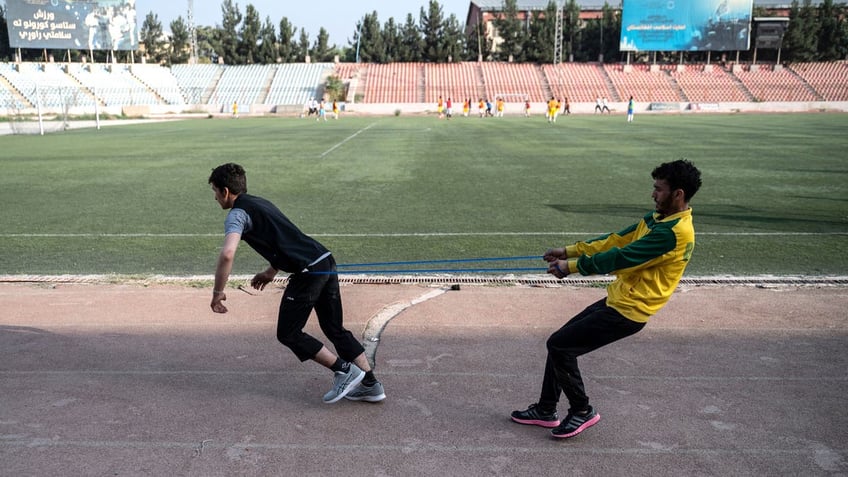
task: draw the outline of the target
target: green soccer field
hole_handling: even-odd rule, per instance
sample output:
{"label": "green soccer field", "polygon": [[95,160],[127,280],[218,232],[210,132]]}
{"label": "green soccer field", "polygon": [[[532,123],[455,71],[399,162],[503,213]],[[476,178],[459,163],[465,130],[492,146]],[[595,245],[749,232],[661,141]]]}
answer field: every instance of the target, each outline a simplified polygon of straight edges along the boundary
{"label": "green soccer field", "polygon": [[[348,117],[324,123],[294,118],[270,118],[178,121],[72,131],[44,136],[0,136],[0,193],[5,207],[0,242],[0,274],[32,274],[211,275],[221,242],[225,214],[214,200],[206,179],[213,167],[232,160],[247,168],[249,192],[272,199],[296,224],[332,249],[339,263],[451,259],[541,255],[547,248],[625,228],[652,208],[650,171],[659,163],[686,156],[702,170],[704,185],[692,202],[698,242],[687,275],[846,275],[848,265],[848,114],[706,115],[638,115],[631,125],[621,116],[569,116],[550,126],[542,117],[501,119],[413,117]],[[251,274],[264,266],[259,256],[243,245],[236,261],[235,274]],[[541,260],[475,264],[479,267],[544,268]]]}

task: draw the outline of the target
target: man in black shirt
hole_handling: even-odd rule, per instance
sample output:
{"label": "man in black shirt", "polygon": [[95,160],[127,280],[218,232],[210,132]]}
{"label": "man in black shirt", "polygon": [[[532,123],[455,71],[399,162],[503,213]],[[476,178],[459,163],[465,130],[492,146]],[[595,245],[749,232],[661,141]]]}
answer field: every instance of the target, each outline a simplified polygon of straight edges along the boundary
{"label": "man in black shirt", "polygon": [[[230,209],[225,222],[225,241],[217,262],[211,308],[215,313],[224,313],[228,311],[223,302],[226,298],[225,289],[239,243],[242,239],[269,262],[269,267],[252,278],[251,287],[261,290],[272,281],[280,269],[291,274],[280,304],[277,329],[277,339],[292,350],[302,362],[311,359],[335,372],[333,388],[323,396],[324,403],[333,403],[343,398],[377,403],[385,398],[383,386],[374,376],[361,344],[343,325],[342,305],[335,261],[329,251],[320,243],[303,233],[275,206],[265,199],[247,194],[245,170],[238,164],[228,163],[215,168],[209,178],[216,200],[223,209]],[[302,331],[313,308],[315,309],[321,329],[335,347],[338,357],[319,341]]]}

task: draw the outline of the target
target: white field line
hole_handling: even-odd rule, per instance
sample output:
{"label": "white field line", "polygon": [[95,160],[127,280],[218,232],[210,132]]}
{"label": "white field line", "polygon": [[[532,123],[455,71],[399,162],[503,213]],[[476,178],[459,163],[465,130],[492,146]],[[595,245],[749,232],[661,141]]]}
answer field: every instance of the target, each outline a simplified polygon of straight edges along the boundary
{"label": "white field line", "polygon": [[[413,232],[409,233],[313,233],[307,234],[316,237],[386,238],[421,237],[462,237],[477,236],[482,237],[513,236],[581,236],[592,237],[601,235],[608,232]],[[223,233],[1,233],[0,238],[187,238],[222,237]],[[843,232],[696,232],[696,236],[830,236],[839,236],[848,235],[848,231]]]}
{"label": "white field line", "polygon": [[323,158],[334,150],[363,132],[366,131],[376,125],[377,123],[375,122],[364,128],[360,130],[338,143],[327,150],[318,157]]}

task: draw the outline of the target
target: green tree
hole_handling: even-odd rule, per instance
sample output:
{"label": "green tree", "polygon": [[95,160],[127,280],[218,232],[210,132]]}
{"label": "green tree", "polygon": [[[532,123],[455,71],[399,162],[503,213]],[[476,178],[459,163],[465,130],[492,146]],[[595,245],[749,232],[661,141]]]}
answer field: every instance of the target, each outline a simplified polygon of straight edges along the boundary
{"label": "green tree", "polygon": [[818,36],[815,10],[811,4],[811,0],[805,0],[803,6],[799,6],[798,1],[793,0],[790,8],[789,23],[788,29],[784,39],[784,44],[788,52],[788,56],[792,61],[801,62],[815,61],[817,58],[817,36]]}
{"label": "green tree", "polygon": [[839,24],[845,22],[844,13],[844,9],[834,6],[833,0],[823,0],[818,9],[819,25],[819,29],[817,41],[819,59],[825,61],[833,61],[843,59],[846,53],[842,50],[843,42],[841,37],[844,31],[843,26]]}
{"label": "green tree", "polygon": [[297,28],[291,24],[287,17],[283,17],[280,22],[279,29],[279,55],[283,63],[287,63],[296,61],[296,57],[295,53],[297,49],[297,43],[295,39],[297,31]]}
{"label": "green tree", "polygon": [[208,26],[196,26],[196,34],[198,45],[198,57],[199,62],[207,62],[214,63],[218,61],[220,47],[219,30],[216,28]]}
{"label": "green tree", "polygon": [[575,0],[568,0],[563,12],[563,38],[566,42],[566,46],[563,50],[567,57],[568,61],[573,61],[575,56],[575,42],[579,41],[581,27],[580,12],[580,7]]}
{"label": "green tree", "polygon": [[602,42],[601,51],[605,62],[618,61],[620,54],[621,14],[619,10],[613,8],[605,1],[602,11],[601,36]]}
{"label": "green tree", "polygon": [[526,60],[541,63],[552,63],[554,59],[554,46],[556,39],[556,17],[558,14],[558,9],[555,1],[550,1],[543,12],[534,12],[530,25],[530,29],[526,39],[524,47]]}
{"label": "green tree", "polygon": [[444,23],[444,52],[445,56],[442,61],[449,62],[460,62],[465,56],[465,45],[463,29],[455,15],[452,13]]}
{"label": "green tree", "polygon": [[295,62],[303,62],[308,55],[309,57],[310,51],[309,36],[305,29],[301,29],[301,31],[297,45],[295,49]]}
{"label": "green tree", "polygon": [[312,60],[318,62],[328,62],[333,61],[336,51],[335,46],[329,46],[329,34],[325,28],[321,27],[318,34],[315,44],[313,46],[311,53]]}
{"label": "green tree", "polygon": [[497,35],[501,41],[496,47],[495,58],[500,61],[523,61],[523,54],[522,47],[524,46],[526,33],[522,22],[519,18],[517,4],[517,0],[505,0],[503,11],[493,22],[497,31]]}
{"label": "green tree", "polygon": [[336,75],[330,75],[326,81],[324,91],[330,101],[345,101],[345,87],[343,81]]}
{"label": "green tree", "polygon": [[189,40],[190,34],[187,25],[181,15],[170,23],[171,35],[170,43],[169,60],[169,64],[179,64],[186,63],[190,55],[190,50]]}
{"label": "green tree", "polygon": [[238,33],[238,29],[243,17],[239,9],[237,4],[233,4],[232,0],[224,0],[221,7],[222,11],[222,22],[220,30],[220,49],[218,53],[227,64],[242,64],[242,59],[239,54],[239,48],[241,41]]}
{"label": "green tree", "polygon": [[270,16],[267,16],[260,32],[260,44],[258,50],[258,62],[264,64],[271,64],[276,63],[279,57],[278,46],[276,42],[276,32]]}
{"label": "green tree", "polygon": [[399,61],[412,62],[417,62],[422,60],[423,42],[419,28],[414,19],[414,17],[410,12],[407,16],[405,24],[401,29],[401,34],[398,57]]}
{"label": "green tree", "polygon": [[382,35],[381,27],[379,23],[377,11],[374,11],[370,14],[366,14],[363,19],[359,31],[361,35],[361,39],[359,43],[359,57],[361,62],[385,63],[385,50]]}
{"label": "green tree", "polygon": [[165,42],[163,38],[163,32],[162,25],[158,18],[158,15],[150,11],[146,16],[139,33],[140,43],[144,45],[145,52],[149,62],[156,63],[160,63],[168,57],[168,53],[165,47]]}
{"label": "green tree", "polygon": [[427,12],[422,6],[420,10],[420,28],[423,35],[423,43],[422,60],[432,62],[446,62],[443,13],[441,5],[435,0],[430,0]]}
{"label": "green tree", "polygon": [[387,62],[396,62],[405,61],[401,59],[401,31],[395,22],[394,18],[390,17],[384,26],[382,34],[383,38],[385,57]]}
{"label": "green tree", "polygon": [[238,56],[241,64],[254,64],[258,63],[258,55],[259,43],[262,26],[259,14],[255,7],[251,4],[247,4],[239,37],[238,48]]}

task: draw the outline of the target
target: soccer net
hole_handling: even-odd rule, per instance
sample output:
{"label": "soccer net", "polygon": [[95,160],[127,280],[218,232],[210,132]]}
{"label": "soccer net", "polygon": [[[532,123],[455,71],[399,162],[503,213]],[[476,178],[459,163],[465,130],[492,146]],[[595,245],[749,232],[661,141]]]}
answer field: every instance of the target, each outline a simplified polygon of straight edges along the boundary
{"label": "soccer net", "polygon": [[9,128],[12,134],[44,134],[68,130],[70,110],[79,105],[81,91],[77,88],[62,86],[39,85],[35,84],[27,88],[22,88],[19,95],[13,95],[7,96],[5,105],[8,113]]}

